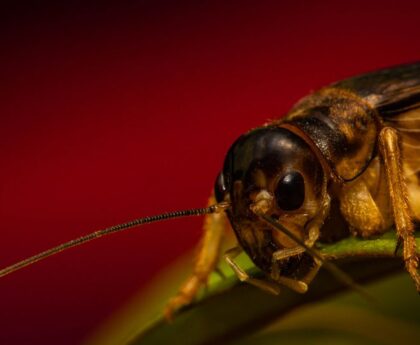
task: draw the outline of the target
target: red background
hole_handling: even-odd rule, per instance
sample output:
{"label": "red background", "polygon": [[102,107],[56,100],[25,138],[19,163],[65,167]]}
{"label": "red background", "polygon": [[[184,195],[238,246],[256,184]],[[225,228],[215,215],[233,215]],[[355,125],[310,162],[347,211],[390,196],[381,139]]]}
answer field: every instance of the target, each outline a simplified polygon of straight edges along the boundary
{"label": "red background", "polygon": [[[420,59],[420,6],[406,2],[326,1],[302,2],[257,1],[189,2],[140,1],[136,3],[57,4],[1,6],[0,14],[0,214],[1,224],[0,265],[5,266],[27,256],[90,231],[144,215],[204,205],[230,143],[245,130],[285,113],[294,102],[312,90],[336,80],[381,67]],[[0,280],[0,344],[78,344],[173,259],[193,246],[200,236],[201,219],[192,218],[152,225],[77,248],[4,278]]]}

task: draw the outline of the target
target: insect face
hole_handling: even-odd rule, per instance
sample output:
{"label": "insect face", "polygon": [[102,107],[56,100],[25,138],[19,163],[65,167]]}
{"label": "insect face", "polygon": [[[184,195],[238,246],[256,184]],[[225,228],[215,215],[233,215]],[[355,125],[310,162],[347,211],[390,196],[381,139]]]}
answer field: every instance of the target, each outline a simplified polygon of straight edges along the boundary
{"label": "insect face", "polygon": [[283,234],[274,230],[268,225],[259,219],[256,213],[260,212],[270,215],[292,231],[303,240],[308,236],[306,225],[312,220],[321,207],[326,186],[323,169],[317,158],[307,143],[301,138],[287,129],[275,126],[266,126],[252,131],[240,137],[231,147],[226,157],[223,169],[216,182],[215,191],[217,202],[225,201],[231,204],[228,217],[241,245],[257,265],[268,273],[271,269],[272,254],[280,249],[296,247],[296,243]]}

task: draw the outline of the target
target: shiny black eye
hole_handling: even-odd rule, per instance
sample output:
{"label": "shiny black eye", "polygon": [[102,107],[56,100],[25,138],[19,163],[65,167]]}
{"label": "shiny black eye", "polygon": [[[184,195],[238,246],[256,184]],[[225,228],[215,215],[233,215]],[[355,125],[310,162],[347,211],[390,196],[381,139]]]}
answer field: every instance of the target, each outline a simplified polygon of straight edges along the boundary
{"label": "shiny black eye", "polygon": [[214,188],[216,201],[219,202],[223,201],[228,188],[228,184],[229,180],[225,178],[225,177],[222,171],[216,179]]}
{"label": "shiny black eye", "polygon": [[288,173],[283,177],[279,181],[275,191],[275,195],[277,204],[282,210],[288,211],[295,210],[301,207],[304,201],[305,195],[305,188],[303,176],[298,172],[294,171]]}

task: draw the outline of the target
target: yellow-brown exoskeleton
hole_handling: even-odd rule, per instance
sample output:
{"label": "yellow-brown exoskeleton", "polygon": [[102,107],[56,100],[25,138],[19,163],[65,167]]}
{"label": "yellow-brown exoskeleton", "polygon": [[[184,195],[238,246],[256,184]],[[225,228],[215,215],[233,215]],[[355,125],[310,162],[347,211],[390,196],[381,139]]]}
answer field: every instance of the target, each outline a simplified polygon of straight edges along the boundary
{"label": "yellow-brown exoskeleton", "polygon": [[[268,123],[241,136],[228,151],[222,170],[217,178],[214,193],[207,208],[173,212],[139,219],[92,233],[53,248],[1,270],[0,277],[61,251],[105,235],[147,223],[177,217],[205,214],[203,239],[196,259],[193,273],[167,307],[166,314],[169,319],[178,308],[191,302],[219,262],[221,243],[229,222],[236,235],[238,245],[224,253],[224,259],[240,279],[277,295],[282,285],[304,294],[323,262],[312,248],[317,241],[332,240],[350,234],[367,238],[384,232],[394,225],[397,233],[406,269],[420,292],[420,278],[414,238],[415,223],[420,221],[420,107],[420,63],[374,72],[333,84],[303,99],[283,118]],[[254,263],[267,275],[263,280],[251,277],[235,263],[235,258],[242,250],[246,252]],[[328,222],[338,217],[346,222],[347,228],[342,234],[328,227]]]}
{"label": "yellow-brown exoskeleton", "polygon": [[[215,187],[215,202],[230,205],[226,212],[206,215],[202,245],[196,261],[193,274],[167,306],[167,316],[180,307],[191,302],[200,287],[206,284],[208,276],[218,262],[220,244],[228,219],[237,237],[238,246],[226,252],[224,258],[240,280],[277,294],[280,286],[284,285],[298,292],[305,292],[321,265],[321,261],[308,255],[306,248],[311,248],[318,240],[329,239],[337,234],[324,231],[326,218],[343,217],[348,227],[348,231],[355,235],[367,238],[384,232],[394,225],[401,245],[406,268],[413,280],[418,291],[420,291],[420,278],[414,238],[415,222],[420,220],[420,120],[420,64],[411,64],[372,73],[333,84],[301,100],[284,118],[270,122],[243,135],[230,148]],[[245,251],[256,265],[266,273],[267,279],[260,280],[250,277],[233,260],[241,251]],[[269,216],[293,233],[305,246],[299,244],[284,233],[276,231],[261,215]],[[332,201],[339,205],[338,214],[329,214]]]}

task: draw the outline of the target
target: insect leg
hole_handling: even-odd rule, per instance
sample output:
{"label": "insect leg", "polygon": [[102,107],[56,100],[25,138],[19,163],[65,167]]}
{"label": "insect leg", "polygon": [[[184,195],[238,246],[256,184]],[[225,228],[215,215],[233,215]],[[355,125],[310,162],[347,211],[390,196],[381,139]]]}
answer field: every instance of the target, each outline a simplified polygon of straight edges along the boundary
{"label": "insect leg", "polygon": [[224,255],[224,259],[234,272],[240,281],[248,283],[257,287],[263,290],[272,294],[277,295],[280,293],[280,287],[276,284],[263,280],[250,277],[247,273],[240,268],[234,261],[234,258],[238,256],[243,250],[239,247],[234,247],[226,252]]}
{"label": "insect leg", "polygon": [[[204,229],[204,234],[195,261],[192,275],[187,279],[181,287],[177,295],[168,302],[165,309],[165,317],[171,321],[173,313],[183,306],[191,303],[197,294],[200,288],[205,286],[207,283],[209,275],[214,271],[219,260],[220,254],[220,249],[227,223],[226,215],[223,211],[222,213],[217,213],[207,214],[205,217],[203,229]],[[215,203],[214,197],[210,197],[209,206]]]}
{"label": "insect leg", "polygon": [[398,133],[396,129],[389,127],[384,127],[379,134],[379,147],[384,162],[390,196],[392,205],[395,224],[398,235],[403,244],[403,256],[406,268],[416,285],[417,291],[420,291],[420,276],[417,270],[419,258],[416,253],[416,246],[414,234],[414,227],[412,219],[412,212],[408,204],[407,187],[403,177],[402,164]]}
{"label": "insect leg", "polygon": [[349,226],[350,231],[355,235],[367,238],[380,234],[388,230],[394,222],[392,214],[392,209],[389,195],[389,191],[384,168],[379,166],[379,159],[375,159],[365,171],[364,174],[355,180],[342,185],[339,196],[341,214],[342,214]]}

